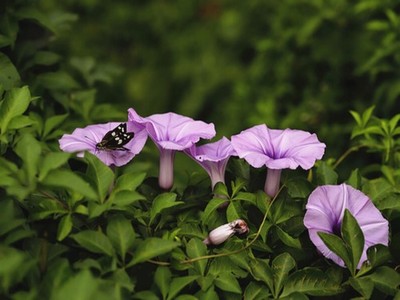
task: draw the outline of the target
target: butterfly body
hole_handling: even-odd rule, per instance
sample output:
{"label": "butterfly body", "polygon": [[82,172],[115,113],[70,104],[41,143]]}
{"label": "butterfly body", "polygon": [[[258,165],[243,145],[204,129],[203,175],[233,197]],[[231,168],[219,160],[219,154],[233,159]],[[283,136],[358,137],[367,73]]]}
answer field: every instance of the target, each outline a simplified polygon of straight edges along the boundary
{"label": "butterfly body", "polygon": [[96,144],[96,149],[99,150],[111,151],[115,150],[126,151],[130,149],[128,149],[124,147],[128,142],[132,140],[134,136],[134,132],[127,132],[127,128],[126,123],[122,123],[112,130],[107,132],[99,143]]}

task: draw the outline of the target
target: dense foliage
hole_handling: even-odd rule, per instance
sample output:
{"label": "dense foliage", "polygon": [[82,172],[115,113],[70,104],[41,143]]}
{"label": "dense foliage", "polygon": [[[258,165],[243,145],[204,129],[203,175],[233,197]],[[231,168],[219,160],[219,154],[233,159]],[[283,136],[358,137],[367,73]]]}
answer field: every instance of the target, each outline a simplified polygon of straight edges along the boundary
{"label": "dense foliage", "polygon": [[[400,229],[400,114],[396,114],[399,107],[399,4],[394,0],[322,1],[177,1],[172,5],[160,0],[146,1],[56,1],[4,0],[0,5],[0,297],[8,299],[299,299],[326,297],[341,299],[354,297],[380,299],[399,297]],[[226,184],[217,184],[213,194],[207,174],[188,158],[178,152],[174,188],[166,193],[157,184],[158,151],[149,141],[142,152],[127,165],[120,168],[109,167],[88,152],[83,159],[60,151],[58,141],[63,134],[90,124],[126,120],[128,107],[133,107],[144,115],[172,111],[214,123],[219,136],[230,136],[256,124],[266,123],[271,128],[298,128],[314,132],[328,146],[324,157],[311,171],[283,170],[281,182],[282,187],[276,197],[268,197],[263,191],[266,168],[255,169],[240,158],[230,158],[226,174]],[[356,219],[346,213],[341,238],[325,237],[327,241],[347,263],[345,269],[320,255],[310,240],[303,222],[308,197],[317,186],[339,184],[343,181],[367,194],[390,224],[389,246],[376,245],[368,250],[368,264],[357,270],[357,262],[363,242]],[[249,227],[248,235],[240,238],[235,236],[218,246],[208,247],[202,242],[212,229],[237,219],[244,219]],[[227,198],[229,203],[226,208],[219,208]]]}

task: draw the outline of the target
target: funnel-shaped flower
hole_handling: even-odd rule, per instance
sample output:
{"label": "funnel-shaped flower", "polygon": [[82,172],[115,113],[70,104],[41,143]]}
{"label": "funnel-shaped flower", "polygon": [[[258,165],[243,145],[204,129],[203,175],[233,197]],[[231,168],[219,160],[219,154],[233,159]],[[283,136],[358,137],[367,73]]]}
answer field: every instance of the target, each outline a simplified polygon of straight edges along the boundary
{"label": "funnel-shaped flower", "polygon": [[388,245],[389,234],[388,229],[388,222],[367,196],[360,191],[346,184],[339,185],[327,185],[318,187],[310,194],[306,208],[307,210],[304,219],[304,226],[308,229],[310,238],[319,251],[326,257],[332,260],[337,264],[344,267],[345,265],[342,259],[330,250],[323,242],[318,235],[318,231],[332,234],[339,234],[345,209],[348,209],[351,214],[355,217],[363,233],[365,242],[363,252],[357,267],[359,269],[364,261],[367,260],[366,250],[371,246],[378,244]]}
{"label": "funnel-shaped flower", "polygon": [[320,142],[316,135],[305,131],[288,129],[282,130],[270,129],[264,124],[253,127],[243,131],[239,134],[231,137],[233,147],[240,158],[244,158],[251,166],[259,168],[265,165],[268,169],[267,178],[265,184],[265,192],[272,197],[275,196],[279,188],[281,170],[286,168],[295,169],[299,166],[306,170],[312,168],[317,159],[321,159],[325,150],[325,144]]}
{"label": "funnel-shaped flower", "polygon": [[167,190],[171,188],[173,184],[173,163],[175,151],[182,151],[190,147],[202,138],[206,139],[210,139],[215,136],[216,132],[213,124],[208,124],[202,121],[196,121],[188,117],[173,113],[155,114],[145,118],[138,115],[134,109],[130,108],[128,111],[128,118],[131,122],[145,126],[146,130],[153,141],[157,146],[160,152],[160,159],[159,182],[160,187]]}
{"label": "funnel-shaped flower", "polygon": [[143,126],[132,124],[112,122],[104,124],[90,125],[84,128],[78,128],[74,130],[72,134],[64,134],[59,141],[60,149],[66,152],[78,152],[77,156],[84,157],[84,151],[89,151],[98,157],[104,164],[109,165],[121,166],[126,164],[143,149],[147,139],[147,134]]}
{"label": "funnel-shaped flower", "polygon": [[226,183],[224,178],[226,166],[230,157],[237,154],[236,153],[232,146],[230,140],[224,137],[216,142],[207,144],[200,146],[193,145],[193,146],[185,150],[185,153],[195,160],[202,168],[204,168],[209,175],[212,183],[212,187],[213,189],[217,182],[221,182]]}
{"label": "funnel-shaped flower", "polygon": [[204,244],[209,245],[218,245],[224,242],[229,238],[235,234],[242,235],[242,234],[246,234],[249,230],[248,226],[247,226],[246,222],[240,219],[231,222],[220,226],[211,231],[208,236],[203,242]]}

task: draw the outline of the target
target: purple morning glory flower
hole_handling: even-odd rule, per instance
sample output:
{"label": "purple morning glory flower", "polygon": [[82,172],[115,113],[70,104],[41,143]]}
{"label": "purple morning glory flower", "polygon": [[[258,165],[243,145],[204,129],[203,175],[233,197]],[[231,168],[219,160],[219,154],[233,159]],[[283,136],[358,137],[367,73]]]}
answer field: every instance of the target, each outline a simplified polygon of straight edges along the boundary
{"label": "purple morning glory flower", "polygon": [[111,122],[110,123],[91,125],[84,128],[77,128],[70,134],[64,134],[59,141],[60,148],[65,152],[78,152],[77,156],[84,157],[84,151],[89,151],[95,155],[105,164],[109,166],[113,165],[120,166],[127,164],[136,155],[143,149],[147,139],[147,134],[143,126],[125,123]]}
{"label": "purple morning glory flower", "polygon": [[388,222],[365,194],[358,190],[346,184],[339,185],[327,185],[318,187],[310,194],[306,208],[307,210],[304,219],[304,226],[308,229],[310,238],[319,251],[326,257],[332,260],[337,264],[343,267],[345,266],[343,260],[330,250],[323,242],[318,235],[318,232],[323,232],[336,234],[340,231],[345,209],[348,209],[357,221],[364,235],[365,243],[362,255],[358,264],[358,270],[363,262],[367,260],[366,250],[371,246],[378,244],[388,245],[389,233]]}
{"label": "purple morning glory flower", "polygon": [[206,170],[210,177],[212,184],[212,188],[219,182],[226,183],[224,178],[226,166],[230,157],[237,154],[233,148],[230,141],[225,136],[216,142],[207,144],[200,146],[193,145],[193,146],[185,150],[185,153],[195,160],[200,166]]}
{"label": "purple morning glory flower", "polygon": [[202,121],[197,121],[185,116],[173,113],[155,114],[145,118],[138,115],[134,109],[130,108],[128,111],[128,118],[131,122],[145,126],[146,129],[149,135],[160,151],[160,159],[159,184],[161,188],[168,190],[173,186],[173,162],[176,150],[182,151],[190,147],[202,138],[206,139],[210,139],[215,136],[216,132],[213,124],[208,124]]}
{"label": "purple morning glory flower", "polygon": [[279,189],[281,170],[286,168],[295,169],[299,166],[306,170],[310,169],[314,165],[316,160],[322,158],[325,150],[325,144],[320,142],[315,134],[300,130],[284,129],[286,130],[269,129],[264,123],[245,130],[238,134],[231,137],[233,147],[240,158],[244,158],[252,167],[259,168],[265,165],[268,169],[264,190],[269,196],[274,197]]}
{"label": "purple morning glory flower", "polygon": [[241,219],[237,219],[229,223],[221,225],[210,232],[207,238],[203,240],[203,243],[207,245],[218,245],[224,242],[228,239],[235,234],[242,235],[248,233],[249,229],[248,226],[245,221]]}

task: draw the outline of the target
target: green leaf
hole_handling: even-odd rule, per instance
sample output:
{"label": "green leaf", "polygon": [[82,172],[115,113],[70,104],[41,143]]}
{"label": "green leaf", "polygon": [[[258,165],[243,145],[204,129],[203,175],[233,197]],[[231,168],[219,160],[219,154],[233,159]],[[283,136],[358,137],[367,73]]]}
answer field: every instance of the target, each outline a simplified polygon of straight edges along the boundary
{"label": "green leaf", "polygon": [[110,256],[114,256],[114,251],[111,243],[108,237],[99,231],[86,230],[80,232],[76,234],[71,235],[71,238],[75,240],[79,245],[91,252],[95,253],[104,254]]}
{"label": "green leaf", "polygon": [[95,295],[99,286],[100,282],[95,279],[91,274],[91,273],[88,269],[84,269],[73,277],[69,277],[63,285],[59,289],[55,290],[55,292],[52,299],[57,300],[68,300],[72,299],[77,300],[96,299]]}
{"label": "green leaf", "polygon": [[118,215],[111,219],[107,227],[107,235],[111,242],[114,248],[121,257],[123,262],[125,260],[125,256],[128,250],[133,246],[135,239],[135,232],[131,223],[131,222],[122,216]]}
{"label": "green leaf", "polygon": [[376,267],[388,262],[392,257],[388,247],[381,244],[377,244],[372,246],[367,249],[367,254],[368,260],[370,264],[372,267]]}
{"label": "green leaf", "polygon": [[66,188],[81,194],[93,200],[97,199],[96,194],[88,183],[82,179],[82,178],[70,171],[57,169],[58,170],[51,170],[42,182],[44,185],[52,187]]}
{"label": "green leaf", "polygon": [[278,226],[275,226],[276,232],[280,240],[286,245],[297,249],[301,249],[302,247],[299,239],[298,238],[294,238],[284,231]]}
{"label": "green leaf", "polygon": [[296,292],[303,293],[313,296],[324,296],[335,295],[343,292],[341,287],[340,282],[335,282],[332,278],[328,276],[322,271],[316,268],[306,268],[295,272],[289,276],[285,285],[282,293],[279,297],[285,297],[291,294]]}
{"label": "green leaf", "polygon": [[167,297],[168,292],[170,288],[171,278],[171,272],[168,267],[159,266],[157,269],[154,276],[154,281],[158,287],[161,293],[162,297],[162,299],[166,299]]}
{"label": "green leaf", "polygon": [[256,282],[252,281],[248,285],[245,290],[244,295],[244,299],[249,300],[260,300],[269,299],[270,295],[270,293],[266,286]]}
{"label": "green leaf", "polygon": [[226,211],[227,218],[228,222],[231,222],[238,219],[245,217],[246,214],[243,209],[239,201],[230,201]]}
{"label": "green leaf", "polygon": [[262,259],[254,259],[250,261],[250,263],[251,273],[254,278],[259,281],[263,281],[268,287],[270,291],[272,291],[274,287],[274,277],[273,272],[267,261]]}
{"label": "green leaf", "polygon": [[172,250],[180,245],[180,243],[168,240],[161,239],[161,238],[152,237],[142,241],[134,253],[132,261],[126,266],[129,267],[139,263],[144,262],[155,257],[171,252]]}
{"label": "green leaf", "polygon": [[28,134],[24,134],[17,144],[15,149],[16,154],[24,161],[23,167],[24,173],[26,177],[26,181],[30,184],[36,181],[36,176],[38,169],[38,163],[40,158],[41,150],[41,145],[32,135]]}
{"label": "green leaf", "polygon": [[[17,70],[13,64],[7,56],[1,52],[0,53],[0,85],[2,85],[5,90],[10,90],[10,89],[18,84],[20,80],[20,76]],[[0,120],[2,120],[1,113],[0,114]]]}
{"label": "green leaf", "polygon": [[120,190],[116,192],[113,191],[113,192],[110,196],[107,202],[111,202],[114,205],[120,207],[125,207],[130,205],[140,200],[145,200],[146,198],[142,195],[135,191],[124,190]]}
{"label": "green leaf", "polygon": [[7,94],[0,108],[0,134],[4,134],[7,130],[9,124],[12,119],[23,114],[28,107],[31,100],[31,97],[29,89],[26,85],[25,87],[11,89]]}
{"label": "green leaf", "polygon": [[64,121],[68,116],[68,114],[64,114],[62,115],[58,115],[52,116],[46,119],[44,125],[42,137],[44,137],[45,138],[50,132],[56,128],[62,123],[64,122]]}
{"label": "green leaf", "polygon": [[31,118],[30,116],[20,115],[11,119],[11,120],[8,125],[8,130],[14,130],[24,128],[32,125],[35,124],[36,121]]}
{"label": "green leaf", "polygon": [[37,81],[41,83],[46,89],[52,90],[67,91],[74,90],[79,88],[79,84],[76,81],[71,75],[66,72],[62,71],[59,71],[55,72],[51,72],[43,73],[37,76]]}
{"label": "green leaf", "polygon": [[310,182],[305,178],[301,177],[294,177],[296,178],[291,178],[286,181],[285,182],[285,186],[287,187],[289,195],[293,198],[306,198],[310,194],[312,190],[312,186]]}
{"label": "green leaf", "polygon": [[317,184],[320,185],[337,184],[338,174],[334,171],[332,167],[328,165],[325,161],[320,161],[320,163],[316,171],[316,174]]}
{"label": "green leaf", "polygon": [[65,214],[67,215],[63,216],[60,222],[58,227],[57,238],[58,241],[61,241],[66,238],[71,231],[73,226],[72,215],[70,214]]}
{"label": "green leaf", "polygon": [[149,224],[152,224],[156,216],[160,213],[165,209],[178,205],[185,203],[181,201],[176,201],[177,194],[173,193],[164,193],[159,195],[153,200],[152,208],[151,206],[150,213],[150,220]]}
{"label": "green leaf", "polygon": [[211,199],[204,210],[203,215],[202,213],[201,219],[203,224],[207,224],[210,220],[213,214],[221,205],[227,201],[226,199],[216,198],[212,198],[214,199]]}
{"label": "green leaf", "polygon": [[[192,238],[188,243],[186,247],[187,254],[189,258],[195,258],[200,257],[206,255],[207,251],[207,248],[205,244],[200,240],[196,238]],[[199,274],[204,276],[205,272],[205,267],[206,269],[208,259],[204,259],[196,261],[193,264],[198,273]]]}
{"label": "green leaf", "polygon": [[326,246],[332,251],[340,257],[341,257],[345,264],[349,269],[349,270],[353,270],[352,259],[343,240],[339,237],[333,234],[329,234],[324,232],[318,232],[319,237],[320,237]]}
{"label": "green leaf", "polygon": [[195,280],[199,278],[199,276],[182,276],[184,277],[173,278],[170,284],[169,289],[167,300],[175,299],[176,295],[186,286],[191,283]]}
{"label": "green leaf", "polygon": [[39,181],[41,181],[47,176],[48,172],[52,170],[57,169],[63,165],[67,162],[71,155],[69,153],[59,152],[51,152],[47,154],[46,155],[42,161],[39,170],[39,178],[38,176]]}
{"label": "green leaf", "polygon": [[347,247],[349,255],[352,261],[351,265],[353,266],[353,270],[351,270],[352,274],[355,274],[357,266],[360,260],[363,251],[364,245],[364,236],[362,231],[356,219],[351,214],[348,209],[345,209],[341,230],[343,239]]}
{"label": "green leaf", "polygon": [[346,182],[347,183],[356,189],[360,189],[361,187],[361,181],[362,179],[360,173],[358,169],[354,169],[356,170],[353,170],[350,176]]}
{"label": "green leaf", "polygon": [[134,172],[130,173],[124,174],[117,178],[115,185],[113,190],[116,191],[124,190],[133,191],[137,189],[146,177],[146,173],[142,172]]}
{"label": "green leaf", "polygon": [[274,281],[274,294],[278,296],[280,292],[285,283],[290,271],[294,268],[295,268],[296,264],[294,260],[290,254],[286,253],[282,253],[273,260],[272,265],[272,269]]}
{"label": "green leaf", "polygon": [[394,270],[394,269],[387,266],[382,266],[378,268],[370,275],[363,278],[368,278],[372,280],[373,281],[376,288],[385,293],[389,295],[394,296],[396,293],[400,284],[400,274]]}
{"label": "green leaf", "polygon": [[358,292],[366,299],[370,299],[371,296],[374,288],[374,284],[372,280],[368,278],[357,278],[351,277],[350,279],[349,277],[349,282],[354,289]]}
{"label": "green leaf", "polygon": [[100,203],[103,203],[108,193],[112,183],[114,179],[114,174],[112,170],[108,167],[94,155],[88,152],[85,153],[85,158],[88,162],[89,166],[87,170],[87,175],[93,184],[93,188],[96,190],[98,198],[100,201]]}
{"label": "green leaf", "polygon": [[215,279],[214,283],[217,287],[224,291],[230,292],[238,294],[242,294],[242,290],[239,284],[239,283],[233,274],[229,273],[222,273],[218,275],[219,276]]}
{"label": "green leaf", "polygon": [[229,199],[229,194],[227,190],[227,188],[225,184],[221,182],[217,182],[217,184],[215,186],[213,191],[214,195],[218,195],[218,197],[222,197],[221,196],[228,198],[226,199]]}

